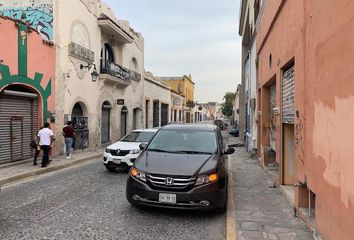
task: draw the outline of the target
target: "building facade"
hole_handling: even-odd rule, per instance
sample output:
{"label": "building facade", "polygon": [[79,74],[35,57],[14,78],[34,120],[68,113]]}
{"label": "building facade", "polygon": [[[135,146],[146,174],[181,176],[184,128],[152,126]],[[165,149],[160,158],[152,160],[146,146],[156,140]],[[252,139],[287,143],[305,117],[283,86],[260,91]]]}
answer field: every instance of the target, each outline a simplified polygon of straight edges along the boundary
{"label": "building facade", "polygon": [[[54,20],[55,43],[57,47],[57,68],[56,75],[58,80],[56,85],[57,93],[56,119],[59,125],[64,125],[67,120],[72,120],[77,134],[75,149],[96,149],[108,144],[120,138],[133,129],[143,127],[143,84],[142,77],[144,69],[144,41],[142,36],[131,29],[127,21],[117,19],[109,6],[99,0],[88,1],[74,0],[61,0],[56,2],[54,10]],[[98,76],[95,80],[92,72],[97,72]]]}
{"label": "building facade", "polygon": [[275,148],[275,159],[279,166],[277,183],[294,190],[295,197],[293,201],[296,214],[303,218],[309,226],[317,229],[323,239],[354,239],[354,189],[353,176],[354,164],[352,160],[351,146],[354,138],[354,131],[350,126],[354,119],[353,111],[354,97],[353,68],[348,66],[354,59],[354,44],[352,40],[354,36],[354,2],[350,0],[336,1],[324,1],[318,0],[306,1],[276,0],[274,1],[264,1],[264,11],[257,34],[257,52],[259,60],[258,78],[260,84],[258,90],[260,107],[259,130],[259,145],[261,162],[265,165],[269,163],[269,149]]}
{"label": "building facade", "polygon": [[183,105],[185,96],[181,93],[179,93],[176,91],[172,89],[171,90],[171,117],[170,122],[177,123],[183,123],[184,109]]}
{"label": "building facade", "polygon": [[191,75],[187,76],[188,75],[185,75],[181,77],[159,77],[160,80],[167,84],[175,91],[185,96],[183,104],[184,108],[184,114],[183,118],[185,123],[193,123],[194,121],[194,106],[195,108],[194,92],[195,84],[192,79]]}
{"label": "building facade", "polygon": [[146,72],[144,78],[144,100],[145,98],[144,116],[145,128],[150,128],[161,127],[166,125],[170,122],[171,114],[171,91],[170,87],[153,76],[153,74],[149,72]]}
{"label": "building facade", "polygon": [[241,8],[239,28],[239,33],[242,37],[242,66],[241,87],[240,92],[242,96],[240,98],[240,122],[241,120],[240,129],[240,136],[244,142],[248,151],[252,153],[256,153],[258,148],[257,139],[258,120],[257,81],[257,40],[256,38],[259,21],[257,21],[259,15],[260,15],[262,0],[243,0],[241,3]]}
{"label": "building facade", "polygon": [[56,130],[55,117],[55,86],[56,82],[55,73],[55,49],[52,43],[43,39],[40,32],[38,32],[35,26],[26,24],[23,19],[16,19],[14,15],[8,10],[4,9],[9,6],[5,4],[1,8],[2,13],[0,17],[0,123],[0,164],[8,162],[18,161],[30,158],[33,153],[29,145],[32,139],[36,139],[37,131],[44,122],[48,122],[52,123],[52,129]]}
{"label": "building facade", "polygon": [[[14,43],[19,46],[5,49],[6,43],[1,46],[7,53],[2,56],[4,62],[11,70],[11,74],[29,77],[21,80],[27,87],[20,86],[17,90],[12,88],[6,90],[27,92],[22,97],[35,99],[34,94],[40,96],[32,108],[39,109],[31,124],[40,126],[45,122],[51,121],[57,140],[53,150],[53,155],[62,154],[64,142],[61,134],[61,130],[68,120],[72,120],[76,131],[75,149],[95,149],[100,148],[122,137],[130,130],[143,127],[143,107],[144,97],[143,93],[144,53],[144,40],[141,34],[134,31],[127,21],[117,19],[109,6],[100,0],[12,0],[0,3],[0,16],[17,20],[26,23],[27,29],[22,25],[12,29],[6,19],[2,18],[3,24],[1,31],[10,34],[1,34],[0,41],[8,43],[11,34]],[[8,71],[4,68],[1,76],[7,76]],[[10,53],[17,53],[17,47],[20,54],[11,56]],[[34,126],[33,133],[39,128]],[[10,80],[6,80],[7,86]],[[14,37],[15,31],[18,36]],[[18,124],[16,119],[16,128]]]}

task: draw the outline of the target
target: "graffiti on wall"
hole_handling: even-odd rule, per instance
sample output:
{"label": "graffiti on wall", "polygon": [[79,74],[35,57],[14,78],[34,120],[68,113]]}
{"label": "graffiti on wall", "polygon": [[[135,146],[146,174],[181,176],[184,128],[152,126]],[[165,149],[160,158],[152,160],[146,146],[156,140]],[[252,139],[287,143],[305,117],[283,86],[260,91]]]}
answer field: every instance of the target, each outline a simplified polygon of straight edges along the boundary
{"label": "graffiti on wall", "polygon": [[11,18],[21,20],[26,23],[40,33],[43,39],[50,41],[54,40],[53,39],[53,5],[52,0],[10,0],[3,3],[0,2],[0,15]]}
{"label": "graffiti on wall", "polygon": [[295,149],[297,152],[298,157],[300,158],[303,163],[304,161],[304,150],[305,132],[305,118],[303,114],[299,113],[299,111],[296,111],[297,123],[296,121],[295,130]]}

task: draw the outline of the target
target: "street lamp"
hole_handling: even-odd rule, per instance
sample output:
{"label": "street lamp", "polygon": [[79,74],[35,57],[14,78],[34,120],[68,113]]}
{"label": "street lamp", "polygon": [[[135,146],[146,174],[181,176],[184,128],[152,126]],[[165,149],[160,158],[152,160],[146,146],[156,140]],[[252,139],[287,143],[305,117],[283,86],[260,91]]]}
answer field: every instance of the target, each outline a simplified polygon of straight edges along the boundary
{"label": "street lamp", "polygon": [[80,64],[80,68],[81,70],[85,68],[86,68],[90,69],[92,65],[93,67],[94,65],[94,69],[93,72],[91,73],[92,81],[92,82],[96,82],[98,78],[98,76],[99,76],[96,68],[96,64],[90,64],[90,63],[86,66],[85,66],[82,64]]}

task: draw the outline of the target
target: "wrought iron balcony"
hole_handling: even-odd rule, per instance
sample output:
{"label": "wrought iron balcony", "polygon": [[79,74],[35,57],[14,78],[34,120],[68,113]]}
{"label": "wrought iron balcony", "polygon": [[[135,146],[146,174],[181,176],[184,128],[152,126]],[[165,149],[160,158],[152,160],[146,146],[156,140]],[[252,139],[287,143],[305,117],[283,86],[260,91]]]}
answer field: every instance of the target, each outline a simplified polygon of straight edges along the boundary
{"label": "wrought iron balcony", "polygon": [[130,85],[131,81],[131,75],[130,70],[127,69],[119,65],[106,60],[105,61],[101,61],[101,65],[99,78],[113,83],[121,85],[126,86]]}
{"label": "wrought iron balcony", "polygon": [[132,80],[133,81],[140,82],[142,77],[140,73],[127,69],[115,63],[111,62],[107,60],[103,60],[102,62],[101,60],[101,65],[99,78],[103,80],[108,81],[115,84],[126,86],[130,85]]}

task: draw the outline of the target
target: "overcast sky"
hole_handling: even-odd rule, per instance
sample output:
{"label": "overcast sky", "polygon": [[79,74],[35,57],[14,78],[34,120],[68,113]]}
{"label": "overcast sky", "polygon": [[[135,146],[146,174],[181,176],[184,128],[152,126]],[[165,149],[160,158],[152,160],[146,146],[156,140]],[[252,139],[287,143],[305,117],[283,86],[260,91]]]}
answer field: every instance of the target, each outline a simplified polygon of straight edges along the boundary
{"label": "overcast sky", "polygon": [[152,72],[156,76],[179,76],[191,74],[196,85],[195,94],[195,100],[201,102],[215,101],[222,102],[225,91],[236,91],[236,87],[240,80],[241,39],[238,34],[239,0],[122,0],[103,0],[112,7],[118,18],[128,20],[135,31],[141,32],[145,40],[145,69]]}

